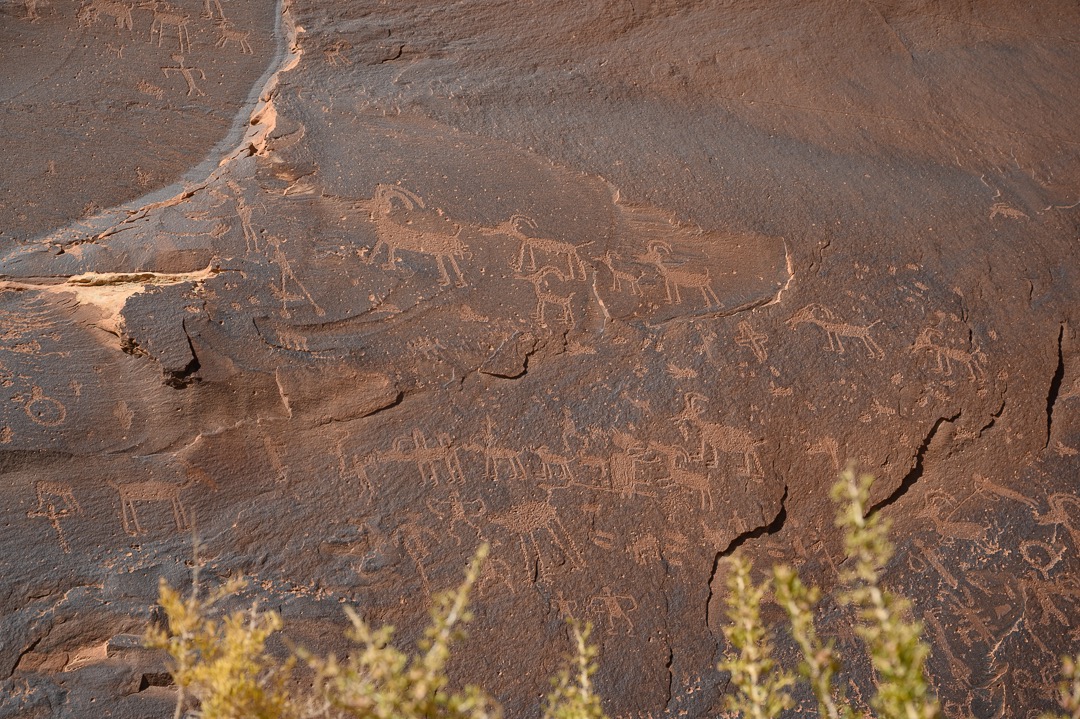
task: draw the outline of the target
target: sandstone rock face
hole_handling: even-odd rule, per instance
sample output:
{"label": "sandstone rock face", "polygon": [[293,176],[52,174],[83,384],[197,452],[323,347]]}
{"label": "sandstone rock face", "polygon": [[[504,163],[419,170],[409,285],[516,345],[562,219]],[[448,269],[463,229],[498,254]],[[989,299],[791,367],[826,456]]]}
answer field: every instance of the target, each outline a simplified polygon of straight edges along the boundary
{"label": "sandstone rock face", "polygon": [[[189,583],[196,535],[203,580],[242,572],[253,580],[249,596],[280,610],[296,643],[341,652],[342,601],[416,639],[432,593],[453,586],[481,540],[493,547],[475,602],[477,617],[453,669],[461,679],[486,683],[514,716],[534,716],[566,643],[566,616],[592,620],[600,648],[599,688],[613,717],[714,716],[722,707],[723,557],[738,548],[760,562],[790,561],[828,588],[843,557],[827,489],[848,460],[878,476],[873,502],[895,522],[888,584],[912,598],[934,647],[930,674],[950,716],[1033,716],[1048,706],[1059,654],[1076,649],[1080,559],[1080,357],[1076,349],[1080,189],[1078,9],[1072,4],[873,2],[869,4],[664,0],[305,2],[22,0],[0,6],[0,87],[6,167],[0,178],[0,543],[5,569],[0,598],[0,716],[168,716],[173,702],[161,662],[133,639],[153,617],[158,577]],[[852,657],[849,694],[867,696],[873,686],[846,610],[825,606],[824,625]]]}

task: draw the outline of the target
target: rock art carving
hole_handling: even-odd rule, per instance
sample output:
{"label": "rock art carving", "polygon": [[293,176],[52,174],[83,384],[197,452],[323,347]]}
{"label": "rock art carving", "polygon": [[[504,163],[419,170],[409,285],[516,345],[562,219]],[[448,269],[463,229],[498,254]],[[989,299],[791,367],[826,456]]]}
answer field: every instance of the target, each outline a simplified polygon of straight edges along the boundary
{"label": "rock art carving", "polygon": [[977,381],[985,378],[985,372],[982,366],[986,358],[980,349],[976,347],[972,352],[947,346],[942,344],[944,335],[941,331],[934,328],[926,328],[920,333],[911,349],[912,352],[926,351],[935,356],[937,373],[946,376],[952,376],[952,363],[957,362],[966,368],[972,381]]}
{"label": "rock art carving", "polygon": [[555,486],[559,483],[568,484],[577,483],[571,468],[571,458],[561,456],[544,445],[533,448],[533,452],[541,461],[543,479],[550,486]]}
{"label": "rock art carving", "polygon": [[136,502],[159,502],[168,503],[172,511],[176,531],[186,531],[190,526],[187,513],[180,497],[180,492],[192,483],[176,484],[155,480],[147,480],[140,482],[118,484],[111,481],[106,482],[117,490],[121,505],[121,517],[124,531],[131,536],[137,536],[147,531],[139,524]]}
{"label": "rock art carving", "polygon": [[664,279],[668,304],[682,304],[680,288],[699,290],[704,301],[708,307],[718,306],[720,302],[711,285],[710,273],[707,267],[704,272],[697,272],[687,269],[681,265],[671,265],[668,261],[673,251],[671,245],[664,241],[654,241],[649,243],[647,252],[634,258],[639,261],[653,265]]}
{"label": "rock art carving", "polygon": [[435,486],[439,485],[440,469],[450,483],[464,484],[465,478],[461,466],[457,448],[449,435],[440,432],[436,436],[437,445],[429,446],[425,434],[418,428],[414,428],[411,435],[399,437],[393,441],[392,451],[380,452],[374,455],[378,462],[405,463],[415,463],[422,479],[425,483],[429,482]]}
{"label": "rock art carving", "polygon": [[[744,430],[717,423],[705,421],[703,417],[704,410],[699,404],[707,400],[703,395],[688,392],[685,396],[685,407],[674,419],[676,424],[695,429],[700,436],[700,452],[696,458],[711,467],[717,467],[720,454],[734,454],[741,455],[744,461],[743,475],[752,478],[760,478],[764,476],[762,466],[755,446],[762,443]],[[711,453],[711,458],[707,458],[707,452]]]}
{"label": "rock art carving", "polygon": [[838,472],[842,469],[839,454],[839,449],[837,440],[830,436],[824,436],[816,442],[808,446],[807,450],[808,454],[813,455],[825,454],[830,458],[833,469]]}
{"label": "rock art carving", "polygon": [[480,527],[477,523],[484,513],[485,509],[482,500],[464,501],[456,490],[452,490],[447,499],[426,499],[426,506],[434,515],[447,522],[456,545],[460,546],[462,542],[461,538],[456,533],[456,529],[459,524],[463,524],[473,530],[474,537],[479,536],[481,531]]}
{"label": "rock art carving", "polygon": [[202,80],[206,81],[206,75],[204,71],[198,68],[185,65],[185,59],[183,55],[179,54],[170,55],[174,61],[179,63],[175,66],[162,67],[161,69],[166,78],[170,77],[170,73],[179,73],[185,80],[187,84],[187,96],[190,97],[194,92],[201,96],[207,95],[196,84],[194,76],[197,72]]}
{"label": "rock art carving", "polygon": [[180,53],[191,51],[190,31],[188,25],[190,18],[186,13],[157,0],[150,0],[141,3],[138,7],[151,10],[153,14],[153,19],[150,30],[150,40],[152,44],[155,33],[159,36],[157,46],[161,47],[166,28],[172,28],[177,34]]}
{"label": "rock art carving", "polygon": [[630,291],[633,295],[642,296],[642,291],[640,285],[640,281],[644,273],[640,271],[638,275],[634,275],[627,271],[618,269],[613,262],[616,260],[621,260],[621,256],[616,252],[609,250],[598,260],[606,267],[612,276],[612,291],[617,292],[622,292],[622,283],[625,282],[629,285]]}
{"label": "rock art carving", "polygon": [[[542,578],[549,579],[542,549],[542,537],[545,532],[573,567],[580,568],[585,566],[585,562],[572,537],[563,524],[556,511],[549,501],[530,500],[511,506],[507,511],[486,515],[489,521],[510,531],[518,536],[523,557],[526,574],[532,576],[531,567],[535,561]],[[529,553],[529,545],[533,551]]]}
{"label": "rock art carving", "polygon": [[76,15],[78,23],[82,26],[88,26],[94,23],[103,15],[113,18],[115,27],[122,29],[133,30],[133,13],[135,6],[113,0],[92,0],[87,4],[81,6]]}
{"label": "rock art carving", "polygon": [[642,484],[638,478],[638,466],[647,463],[644,457],[645,447],[637,442],[632,436],[617,430],[612,434],[612,440],[618,449],[606,458],[587,456],[581,458],[581,464],[601,469],[601,481],[607,477],[609,487],[594,487],[598,489],[612,492],[624,499],[628,499],[637,496],[656,497],[655,493],[642,488]]}
{"label": "rock art carving", "polygon": [[827,333],[828,343],[827,351],[843,354],[845,350],[841,338],[861,339],[869,356],[873,359],[879,360],[885,358],[885,353],[870,335],[870,329],[880,321],[878,320],[866,326],[855,325],[837,320],[834,314],[830,309],[819,304],[813,303],[804,307],[793,315],[787,323],[793,330],[804,324],[815,324]]}
{"label": "rock art carving", "polygon": [[[45,394],[41,387],[35,385],[31,389],[31,396],[24,401],[23,408],[28,418],[37,424],[49,427],[61,425],[66,420],[67,410],[63,403]],[[12,399],[22,402],[25,397],[16,397]]]}
{"label": "rock art carving", "polygon": [[634,625],[628,614],[634,611],[639,607],[635,598],[630,595],[621,594],[615,595],[610,588],[605,586],[600,594],[591,598],[589,604],[591,609],[594,606],[608,618],[608,630],[614,631],[621,623],[625,624],[627,633],[633,633]]}
{"label": "rock art carving", "polygon": [[[585,265],[579,254],[579,247],[571,243],[549,238],[538,237],[529,233],[537,231],[537,223],[531,218],[518,214],[494,228],[486,230],[486,232],[507,235],[517,240],[521,245],[515,261],[510,262],[511,269],[517,273],[537,271],[536,252],[539,251],[549,259],[565,260],[567,264],[567,275],[569,280],[586,280],[586,270]],[[526,254],[529,260],[527,268],[525,262]]]}
{"label": "rock art carving", "polygon": [[377,242],[370,256],[371,262],[384,247],[387,251],[387,259],[383,269],[393,269],[395,265],[395,252],[403,251],[434,256],[441,274],[439,285],[446,286],[452,283],[446,264],[454,270],[457,287],[464,287],[466,283],[456,258],[466,258],[469,249],[460,238],[461,226],[447,218],[441,210],[426,209],[425,202],[416,193],[399,186],[380,184],[375,188],[374,207],[371,213],[371,220],[375,223]]}
{"label": "rock art carving", "polygon": [[735,337],[735,341],[738,346],[749,348],[757,359],[759,363],[767,360],[768,356],[766,346],[769,337],[763,333],[756,332],[749,321],[743,320],[738,323],[738,333]]}
{"label": "rock art carving", "polygon": [[60,520],[75,515],[82,514],[83,510],[74,496],[72,488],[68,484],[47,480],[39,480],[34,483],[37,502],[37,507],[26,513],[28,518],[47,518],[55,531],[61,548],[64,553],[70,553],[71,549],[60,525]]}
{"label": "rock art carving", "polygon": [[[271,235],[266,238],[271,250],[270,260],[278,267],[280,275],[280,289],[274,288],[279,295],[282,302],[282,316],[287,318],[292,316],[288,306],[290,302],[298,300],[307,300],[319,316],[325,315],[325,311],[316,301],[306,286],[295,273],[284,249],[287,239]],[[298,287],[302,295],[296,295],[289,292],[288,287],[291,282]]]}
{"label": "rock art carving", "polygon": [[236,43],[239,47],[242,54],[253,54],[254,52],[249,41],[250,35],[250,31],[240,31],[234,28],[230,22],[223,18],[217,21],[218,37],[215,47],[224,48],[231,42]]}
{"label": "rock art carving", "polygon": [[697,493],[700,503],[700,508],[705,511],[711,511],[713,507],[712,485],[707,474],[701,474],[686,468],[690,461],[689,455],[683,448],[657,443],[650,443],[649,447],[660,454],[665,459],[669,481],[690,492]]}
{"label": "rock art carving", "polygon": [[575,293],[571,293],[567,296],[560,295],[550,291],[547,287],[546,278],[552,274],[564,283],[567,279],[556,267],[546,266],[528,275],[514,275],[515,279],[526,281],[533,286],[537,301],[533,316],[540,325],[546,326],[546,308],[550,304],[561,310],[561,321],[568,324],[573,328],[576,324],[573,316],[572,301]]}
{"label": "rock art carving", "polygon": [[526,471],[521,459],[521,451],[499,446],[495,437],[494,426],[489,416],[483,444],[471,444],[463,445],[463,449],[481,454],[485,460],[485,478],[491,481],[498,481],[498,475],[500,463],[507,467],[510,480],[523,481],[526,477]]}
{"label": "rock art carving", "polygon": [[207,19],[213,19],[215,16],[215,9],[216,11],[216,16],[221,20],[225,20],[227,19],[222,6],[220,0],[204,0],[204,6],[201,17]]}
{"label": "rock art carving", "polygon": [[432,544],[438,545],[441,538],[435,531],[427,527],[422,516],[414,512],[410,512],[407,516],[406,520],[398,529],[401,546],[416,565],[424,591],[427,596],[431,595],[430,583],[423,563],[430,557]]}

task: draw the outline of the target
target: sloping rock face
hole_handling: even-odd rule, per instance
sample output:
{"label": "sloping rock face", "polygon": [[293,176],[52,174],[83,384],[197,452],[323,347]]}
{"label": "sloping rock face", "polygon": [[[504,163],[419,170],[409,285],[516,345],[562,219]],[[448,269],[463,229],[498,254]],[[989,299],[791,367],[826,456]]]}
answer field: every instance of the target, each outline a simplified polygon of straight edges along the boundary
{"label": "sloping rock face", "polygon": [[[1048,706],[1059,655],[1076,648],[1080,581],[1078,278],[1080,11],[1072,4],[874,2],[768,3],[674,0],[247,2],[208,0],[141,4],[26,0],[0,6],[3,129],[10,152],[0,184],[0,472],[6,498],[1,509],[0,716],[168,716],[173,700],[159,661],[133,639],[153,617],[158,578],[189,583],[194,561],[204,582],[240,571],[253,580],[247,595],[281,611],[297,644],[342,651],[343,601],[416,639],[432,593],[453,586],[481,540],[493,546],[475,601],[477,616],[453,668],[459,678],[488,685],[513,716],[534,716],[560,657],[568,650],[565,617],[591,619],[601,654],[597,684],[613,717],[712,716],[722,709],[724,557],[739,548],[760,563],[787,560],[828,589],[843,558],[827,488],[849,460],[878,477],[872,502],[894,522],[888,585],[912,598],[935,649],[928,669],[949,715],[1029,717]],[[873,684],[846,610],[826,605],[822,621],[852,659],[849,695],[870,696]]]}

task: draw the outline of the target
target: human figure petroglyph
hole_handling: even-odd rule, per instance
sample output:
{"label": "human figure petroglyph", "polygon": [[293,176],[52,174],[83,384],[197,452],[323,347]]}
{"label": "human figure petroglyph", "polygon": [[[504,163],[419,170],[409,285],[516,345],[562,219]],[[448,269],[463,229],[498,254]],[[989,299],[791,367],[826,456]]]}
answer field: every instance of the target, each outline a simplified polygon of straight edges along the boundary
{"label": "human figure petroglyph", "polygon": [[194,75],[197,71],[202,80],[206,81],[206,75],[204,71],[198,68],[185,66],[185,57],[180,54],[172,54],[171,58],[179,64],[176,66],[164,67],[160,68],[167,79],[171,72],[178,73],[185,79],[188,88],[187,95],[189,98],[194,92],[201,96],[207,95],[202,90],[198,88],[195,81]]}
{"label": "human figure petroglyph", "polygon": [[[315,300],[304,284],[295,273],[283,247],[287,240],[274,235],[269,235],[267,241],[271,249],[271,261],[278,267],[280,274],[280,289],[279,293],[282,300],[282,315],[287,318],[292,316],[287,306],[290,301],[306,299],[314,308],[316,315],[321,316],[325,315],[325,311]],[[294,284],[300,289],[302,296],[295,295],[288,292],[288,286],[290,282]]]}
{"label": "human figure petroglyph", "polygon": [[[540,574],[546,578],[546,570],[541,547],[541,535],[546,533],[570,563],[577,568],[583,567],[585,562],[572,537],[563,524],[556,511],[549,501],[530,500],[512,506],[504,512],[487,515],[489,521],[510,531],[518,536],[527,574],[532,575],[531,567],[535,558]],[[533,550],[532,555],[528,550],[530,544]]]}
{"label": "human figure petroglyph", "polygon": [[707,474],[702,474],[691,470],[686,467],[690,462],[690,456],[683,448],[651,442],[648,446],[665,458],[669,481],[687,490],[698,494],[701,510],[711,511],[713,507],[712,484]]}
{"label": "human figure petroglyph", "polygon": [[885,353],[870,335],[870,329],[881,320],[876,320],[869,325],[863,326],[855,325],[837,320],[834,314],[829,308],[813,302],[798,311],[788,320],[788,326],[795,329],[804,324],[813,324],[818,326],[827,333],[828,343],[827,351],[832,351],[842,355],[845,351],[841,338],[859,339],[863,342],[867,352],[872,359],[879,360],[885,358]]}
{"label": "human figure petroglyph", "polygon": [[680,288],[695,289],[701,292],[704,302],[710,307],[719,305],[720,301],[711,286],[711,280],[708,267],[704,272],[695,272],[678,265],[667,264],[672,252],[671,244],[660,240],[649,243],[647,252],[634,258],[639,261],[653,265],[664,279],[668,304],[682,304]]}
{"label": "human figure petroglyph", "polygon": [[[712,467],[718,466],[720,453],[742,455],[744,462],[744,476],[752,478],[761,478],[765,475],[755,446],[763,443],[744,430],[717,423],[705,421],[702,416],[704,411],[698,404],[707,400],[704,396],[696,393],[687,393],[685,397],[685,407],[674,419],[676,425],[692,427],[699,432],[701,447],[697,459]],[[711,459],[707,459],[707,450],[711,452]]]}
{"label": "human figure petroglyph", "polygon": [[75,515],[79,515],[83,513],[81,506],[75,498],[72,489],[69,485],[57,482],[45,480],[35,481],[35,492],[38,503],[37,507],[27,512],[27,518],[47,518],[56,532],[61,549],[65,553],[70,553],[71,549],[60,525],[60,520]]}
{"label": "human figure petroglyph", "polygon": [[834,471],[841,471],[838,443],[836,439],[830,436],[824,436],[816,442],[808,446],[807,451],[809,455],[814,455],[825,454],[830,458]]}
{"label": "human figure petroglyph", "polygon": [[41,387],[34,385],[31,389],[31,395],[27,400],[24,395],[11,398],[19,403],[24,401],[23,408],[25,413],[34,423],[44,426],[51,427],[60,425],[65,421],[67,410],[64,404],[55,398],[45,395]]}
{"label": "human figure petroglyph", "polygon": [[954,361],[964,366],[968,370],[971,381],[977,381],[985,378],[985,372],[982,366],[986,358],[978,346],[971,351],[950,347],[943,344],[944,336],[942,332],[934,328],[926,328],[920,333],[911,349],[911,352],[928,351],[936,357],[936,372],[945,376],[952,376],[952,365]]}
{"label": "human figure petroglyph", "polygon": [[596,606],[608,616],[608,629],[613,632],[621,621],[626,624],[627,633],[632,633],[634,629],[633,623],[628,614],[638,608],[637,600],[630,595],[615,595],[610,588],[606,586],[602,588],[602,593],[591,598],[589,604],[590,608]]}
{"label": "human figure petroglyph", "polygon": [[647,463],[643,457],[646,448],[638,443],[632,436],[617,430],[612,435],[612,440],[618,449],[606,458],[587,456],[581,458],[581,464],[601,469],[601,481],[606,477],[610,487],[607,491],[615,492],[620,498],[627,499],[637,496],[655,497],[656,494],[641,488],[643,483],[638,480],[638,466]]}
{"label": "human figure petroglyph", "polygon": [[463,449],[481,454],[485,459],[485,477],[492,481],[498,481],[499,465],[503,464],[509,469],[509,480],[521,481],[526,478],[526,471],[521,459],[521,452],[505,447],[500,446],[497,442],[492,421],[488,416],[486,431],[483,444],[464,444]]}
{"label": "human figure petroglyph", "polygon": [[576,324],[573,314],[572,301],[575,293],[570,293],[567,297],[552,292],[548,289],[546,279],[550,274],[565,282],[566,278],[556,267],[546,266],[528,275],[514,274],[515,279],[526,281],[533,285],[537,301],[537,305],[533,315],[534,319],[542,326],[546,326],[545,316],[547,304],[555,305],[561,312],[561,321],[568,324],[573,328]]}
{"label": "human figure petroglyph", "polygon": [[126,533],[133,537],[146,532],[139,523],[136,502],[162,502],[170,504],[176,530],[185,531],[190,527],[187,513],[180,497],[181,491],[187,488],[194,480],[181,484],[177,484],[155,480],[148,480],[140,482],[118,484],[111,481],[106,482],[117,491],[120,499],[122,524]]}
{"label": "human figure petroglyph", "polygon": [[337,442],[336,451],[338,462],[339,477],[344,481],[355,480],[360,494],[367,497],[369,502],[373,500],[375,492],[373,484],[367,471],[367,467],[374,462],[374,457],[371,453],[365,456],[352,455],[350,462],[345,447],[347,436],[341,436]]}
{"label": "human figure petroglyph", "polygon": [[228,19],[221,18],[216,23],[218,30],[218,39],[214,47],[225,48],[231,42],[235,42],[239,47],[242,54],[254,54],[249,41],[250,31],[238,31]]}
{"label": "human figure petroglyph", "polygon": [[[447,522],[451,532],[455,532],[457,524],[463,524],[472,529],[475,536],[479,537],[481,533],[479,526],[474,520],[478,519],[484,514],[485,508],[482,500],[463,501],[456,490],[450,493],[449,498],[440,500],[428,499],[425,504],[434,515]],[[456,544],[460,546],[462,541],[456,532],[453,536]]]}
{"label": "human figure petroglyph", "polygon": [[[516,260],[510,263],[511,269],[517,273],[537,271],[536,252],[539,251],[551,257],[563,259],[567,262],[568,280],[586,280],[586,270],[585,265],[579,254],[579,247],[569,242],[536,236],[533,234],[539,226],[532,218],[519,214],[493,228],[485,229],[487,233],[504,235],[514,238],[521,244]],[[528,267],[525,266],[526,253],[529,259]]]}
{"label": "human figure petroglyph", "polygon": [[150,30],[150,40],[152,44],[155,33],[159,36],[157,47],[161,47],[166,28],[171,27],[176,31],[178,39],[180,53],[191,52],[190,32],[188,25],[190,18],[186,13],[158,0],[149,0],[141,3],[138,7],[151,10],[153,14],[153,19]]}
{"label": "human figure petroglyph", "polygon": [[441,274],[440,285],[445,286],[452,284],[446,263],[455,271],[457,287],[464,287],[466,283],[456,259],[468,257],[468,248],[460,238],[461,226],[447,218],[441,210],[430,210],[426,208],[424,200],[415,193],[402,187],[380,184],[375,188],[374,207],[370,216],[376,227],[377,242],[371,253],[369,261],[373,261],[383,247],[387,249],[387,261],[383,268],[392,270],[395,266],[395,252],[404,251],[434,256]]}
{"label": "human figure petroglyph", "polygon": [[410,512],[407,516],[405,522],[397,528],[401,546],[416,565],[426,596],[431,596],[431,588],[423,562],[430,557],[430,549],[429,540],[437,545],[442,539],[435,531],[425,526],[422,522],[422,518],[418,513]]}
{"label": "human figure petroglyph", "polygon": [[247,203],[243,193],[243,189],[236,183],[230,180],[227,184],[233,192],[233,198],[237,214],[240,220],[248,254],[259,251],[258,233],[256,232],[252,223],[253,213],[253,208]]}
{"label": "human figure petroglyph", "polygon": [[756,332],[749,321],[743,320],[738,323],[738,333],[735,337],[736,344],[750,349],[759,362],[765,362],[768,357],[766,346],[769,337],[763,333]]}
{"label": "human figure petroglyph", "polygon": [[[431,482],[434,486],[439,486],[439,467],[445,473],[449,482],[460,484],[465,481],[458,454],[458,450],[450,436],[444,433],[437,433],[435,446],[429,446],[426,436],[419,428],[414,428],[411,435],[399,437],[393,441],[392,451],[376,453],[375,457],[381,462],[400,462],[415,463],[424,483]],[[405,445],[412,445],[407,450]]]}
{"label": "human figure petroglyph", "polygon": [[133,30],[133,13],[135,6],[112,0],[90,0],[90,2],[80,7],[76,15],[78,23],[85,27],[94,23],[103,15],[113,18],[115,28]]}
{"label": "human figure petroglyph", "polygon": [[568,619],[576,617],[577,607],[577,601],[565,598],[562,591],[557,591],[557,597],[552,602],[559,615]]}
{"label": "human figure petroglyph", "polygon": [[612,291],[621,293],[623,281],[628,284],[633,295],[642,296],[642,291],[640,285],[640,281],[644,273],[640,272],[636,276],[624,270],[618,269],[613,262],[616,260],[621,260],[621,256],[616,252],[609,250],[604,253],[599,261],[606,266],[612,276]]}

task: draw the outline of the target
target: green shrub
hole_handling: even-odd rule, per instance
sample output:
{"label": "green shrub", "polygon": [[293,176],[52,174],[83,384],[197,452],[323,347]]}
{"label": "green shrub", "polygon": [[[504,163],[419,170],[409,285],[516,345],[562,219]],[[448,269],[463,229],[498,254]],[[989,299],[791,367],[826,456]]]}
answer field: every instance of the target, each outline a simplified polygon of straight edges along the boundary
{"label": "green shrub", "polygon": [[[464,635],[460,626],[471,619],[467,603],[488,550],[482,545],[459,588],[436,596],[419,652],[412,656],[391,646],[394,627],[371,628],[354,610],[346,609],[357,650],[346,662],[300,649],[283,662],[266,652],[266,641],[283,627],[279,615],[256,607],[218,617],[218,603],[239,591],[245,583],[237,578],[201,597],[197,579],[187,599],[162,579],[159,601],[166,614],[166,627],[148,630],[147,645],[164,649],[171,659],[171,673],[179,691],[176,719],[190,706],[201,719],[500,719],[501,707],[478,686],[451,692],[445,672],[453,643]],[[940,719],[941,710],[922,673],[930,648],[921,640],[923,624],[910,618],[911,603],[880,587],[882,569],[893,553],[885,519],[867,511],[871,477],[844,471],[832,492],[838,504],[837,525],[844,530],[847,556],[836,599],[854,610],[859,620],[857,630],[869,653],[878,689],[870,704],[881,719]],[[788,616],[788,629],[802,656],[798,671],[816,697],[820,716],[830,719],[853,719],[857,714],[832,681],[841,664],[832,642],[819,639],[813,617],[821,592],[805,585],[791,567],[775,566],[770,581],[754,584],[749,561],[737,555],[729,559],[727,611],[731,624],[723,629],[733,653],[718,666],[730,673],[735,692],[727,697],[729,710],[747,719],[772,719],[793,706],[789,690],[796,676],[776,664],[761,615],[761,604],[768,592]],[[544,704],[543,719],[607,719],[591,681],[596,671],[596,650],[588,641],[590,628],[571,623],[574,651],[556,677]],[[1059,700],[1067,715],[1044,715],[1043,719],[1080,719],[1080,658],[1063,658]],[[298,695],[291,693],[298,658],[316,675],[310,690]]]}
{"label": "green shrub", "polygon": [[[435,596],[430,620],[417,654],[412,656],[391,646],[394,627],[371,628],[353,609],[345,608],[351,624],[350,639],[357,643],[357,651],[344,663],[332,655],[323,657],[303,649],[294,649],[294,656],[282,662],[266,652],[266,640],[283,627],[280,617],[272,611],[260,611],[257,606],[217,618],[216,605],[246,586],[242,580],[232,579],[205,597],[200,597],[197,576],[191,595],[185,599],[162,578],[159,601],[166,614],[166,627],[148,630],[147,645],[166,650],[171,660],[170,672],[179,691],[176,719],[191,705],[200,719],[499,719],[502,709],[480,687],[470,686],[459,692],[449,691],[446,671],[453,643],[464,635],[460,626],[472,619],[467,604],[488,550],[486,544],[478,550],[459,588]],[[567,659],[567,666],[555,678],[544,707],[546,719],[607,719],[590,679],[595,672],[596,649],[588,643],[589,628],[571,624],[576,653]],[[297,658],[304,662],[316,675],[311,690],[298,695],[289,692]]]}

